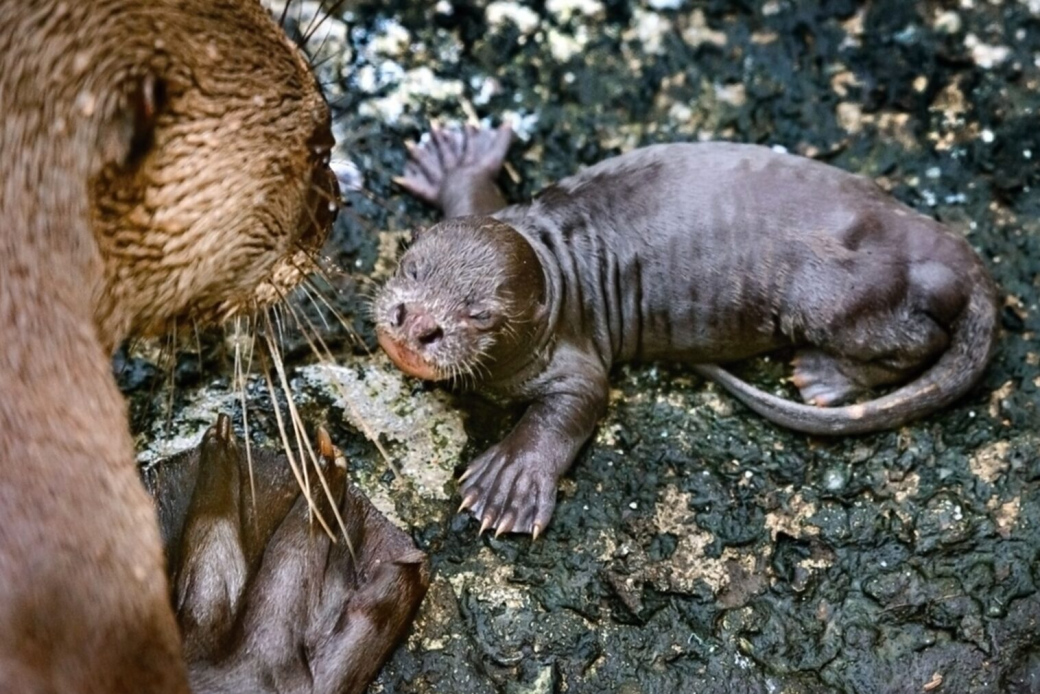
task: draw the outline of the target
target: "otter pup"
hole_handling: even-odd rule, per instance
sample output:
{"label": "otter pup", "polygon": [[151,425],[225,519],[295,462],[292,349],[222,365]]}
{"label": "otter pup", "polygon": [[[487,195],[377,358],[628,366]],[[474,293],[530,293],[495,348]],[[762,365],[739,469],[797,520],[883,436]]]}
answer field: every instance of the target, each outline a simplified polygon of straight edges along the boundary
{"label": "otter pup", "polygon": [[145,484],[156,501],[174,599],[194,690],[212,692],[324,692],[331,693],[362,692],[407,630],[428,588],[429,570],[425,555],[348,483],[342,459],[325,432],[319,430],[319,453],[323,474],[346,527],[350,544],[344,540],[316,471],[309,463],[310,495],[322,517],[338,532],[335,544],[317,527],[285,456],[254,449],[252,459],[256,498],[252,496],[247,456],[236,441],[227,415],[221,415],[196,449],[156,464],[143,473]]}
{"label": "otter pup", "polygon": [[[531,403],[511,434],[473,461],[462,479],[462,505],[497,532],[542,532],[553,513],[557,482],[590,436],[608,401],[608,372],[617,361],[670,359],[694,364],[695,371],[719,382],[752,409],[778,424],[811,434],[851,434],[893,427],[935,411],[965,394],[982,375],[996,342],[996,289],[983,264],[964,239],[883,193],[872,181],[811,160],[758,146],[722,142],[650,146],[611,158],[547,188],[530,203],[507,206],[494,182],[511,139],[505,126],[496,131],[434,129],[426,143],[414,149],[401,186],[443,210],[449,219],[419,233],[373,306],[380,343],[401,370],[421,378],[470,384],[490,397]],[[792,379],[809,405],[796,404],[755,389],[714,364],[750,357],[785,346],[798,347]],[[892,393],[858,404],[846,404],[872,387],[899,384]]]}
{"label": "otter pup", "polygon": [[5,115],[0,130],[0,393],[0,517],[0,692],[172,693],[188,691],[188,680],[166,580],[155,509],[138,478],[125,407],[110,370],[111,349],[128,335],[158,334],[173,325],[220,320],[276,299],[296,283],[328,232],[337,191],[328,162],[332,142],[329,110],[303,56],[255,0],[100,0],[88,2],[0,0],[0,101]]}

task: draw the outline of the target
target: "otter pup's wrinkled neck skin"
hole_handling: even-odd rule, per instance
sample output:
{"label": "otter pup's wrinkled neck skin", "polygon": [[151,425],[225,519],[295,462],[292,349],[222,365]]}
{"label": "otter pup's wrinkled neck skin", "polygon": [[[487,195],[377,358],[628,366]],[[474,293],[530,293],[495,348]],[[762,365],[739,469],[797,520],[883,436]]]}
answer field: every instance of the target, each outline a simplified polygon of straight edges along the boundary
{"label": "otter pup's wrinkled neck skin", "polygon": [[[539,259],[547,298],[540,326],[525,326],[525,341],[505,339],[513,324],[505,321],[491,333],[502,364],[523,364],[514,374],[503,368],[486,372],[474,385],[479,390],[531,403],[513,432],[474,461],[462,479],[463,506],[482,519],[482,529],[539,533],[552,517],[556,482],[591,434],[608,398],[607,374],[614,363],[635,360],[680,360],[721,384],[752,409],[775,422],[811,434],[850,434],[889,428],[937,410],[964,395],[981,376],[995,347],[997,291],[983,264],[963,238],[885,195],[873,182],[820,163],[760,147],[730,143],[656,145],[608,159],[546,189],[533,202],[501,208],[501,195],[489,192],[504,157],[508,128],[497,131],[432,132],[426,144],[412,150],[412,159],[399,183],[418,197],[442,206],[448,216],[477,213],[485,217],[458,217],[434,229],[449,239],[436,246],[415,245],[404,258],[430,268],[453,263],[452,282],[412,282],[409,314],[426,315],[427,302],[447,302],[487,266],[506,276],[512,269],[506,257],[459,264],[451,250],[489,242],[480,234],[489,216],[526,240]],[[798,346],[793,379],[808,405],[777,398],[744,383],[713,363],[739,360],[784,346]],[[391,358],[421,363],[436,356],[409,330],[387,323],[384,311],[377,324]],[[400,290],[395,278],[377,299],[377,306],[399,306]],[[900,385],[889,394],[858,404],[846,404],[875,386]],[[438,314],[423,331],[452,332],[452,315]],[[468,362],[441,364],[465,371]],[[534,302],[530,288],[519,304]]]}
{"label": "otter pup's wrinkled neck skin", "polygon": [[0,689],[6,692],[185,693],[188,685],[167,588],[154,510],[137,477],[124,403],[111,376],[109,353],[129,333],[152,333],[194,320],[214,320],[264,300],[265,286],[295,282],[301,253],[320,246],[328,228],[333,179],[328,164],[329,112],[303,58],[255,0],[99,0],[90,3],[0,0],[0,100],[4,114],[0,135],[0,417]]}

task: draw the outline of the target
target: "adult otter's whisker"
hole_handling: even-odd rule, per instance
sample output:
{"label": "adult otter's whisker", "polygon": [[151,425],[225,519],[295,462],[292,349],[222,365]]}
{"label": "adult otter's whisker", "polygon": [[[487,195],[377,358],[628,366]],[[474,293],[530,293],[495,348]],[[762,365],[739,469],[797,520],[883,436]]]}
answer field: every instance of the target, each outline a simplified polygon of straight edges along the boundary
{"label": "adult otter's whisker", "polygon": [[[338,502],[333,496],[317,456],[311,444],[310,440],[305,434],[305,427],[293,400],[287,379],[286,379],[283,366],[276,366],[282,383],[283,392],[285,393],[298,444],[302,443],[306,447],[306,451],[312,462],[321,485],[352,556],[356,560],[353,547],[344,521],[340,512]],[[272,343],[268,346],[276,360],[276,364],[283,364],[280,354],[277,350],[277,345]],[[302,325],[298,322],[301,332],[305,332]],[[301,448],[301,458],[304,453]],[[295,318],[295,312],[291,313]]]}
{"label": "adult otter's whisker", "polygon": [[337,0],[328,10],[323,16],[317,17],[311,21],[311,26],[304,32],[303,39],[305,45],[322,25],[326,21],[344,5],[345,0]]}
{"label": "adult otter's whisker", "polygon": [[[375,193],[365,188],[353,188],[345,193],[359,195],[374,204],[393,217],[397,217],[400,213],[390,208],[386,200],[382,198]],[[346,211],[351,208],[345,208]]]}
{"label": "adult otter's whisker", "polygon": [[306,280],[299,285],[298,289],[301,294],[308,299],[317,312],[319,318],[326,331],[331,331],[331,327],[324,313],[321,309],[321,305],[313,294],[311,289]]}
{"label": "adult otter's whisker", "polygon": [[[277,401],[276,391],[272,380],[267,362],[262,352],[259,352],[261,366],[272,402],[272,407],[283,445],[284,450],[292,472],[301,491],[308,504],[309,508],[325,531],[331,541],[335,542],[334,534],[318,510],[311,494],[310,488],[306,484],[293,454],[286,430],[280,407]],[[267,330],[264,335],[269,347],[272,343],[273,339]],[[276,367],[279,372],[280,378],[284,371]],[[270,320],[268,319],[267,323],[270,328]]]}
{"label": "adult otter's whisker", "polygon": [[[268,352],[279,375],[279,381],[286,399],[297,447],[297,451],[300,457],[304,483],[309,486],[309,471],[303,449],[302,438],[307,438],[301,433],[299,424],[296,417],[292,416],[295,409],[295,404],[287,377],[285,377],[284,362],[278,344],[285,342],[284,323],[281,316],[282,305],[275,305],[269,310],[268,314],[267,326],[271,326],[271,316],[274,316],[274,326],[277,331],[277,340],[267,337]],[[317,461],[312,458],[312,462],[317,467]],[[316,509],[312,508],[308,510],[313,514]],[[265,335],[269,335],[269,331],[265,331]]]}
{"label": "adult otter's whisker", "polygon": [[288,10],[292,0],[285,0],[279,20],[279,25],[284,31],[285,27],[285,21],[287,18]]}
{"label": "adult otter's whisker", "polygon": [[[253,348],[255,341],[255,334],[249,334],[253,331],[244,331],[242,327],[243,319],[251,325],[255,325],[247,318],[235,317],[233,338],[234,344],[234,368],[233,389],[237,389],[239,394],[243,425],[243,437],[245,446],[249,479],[251,503],[256,518],[256,493],[253,462],[248,420],[248,411],[245,374],[249,372],[252,360]],[[242,362],[242,340],[248,336],[249,351],[247,362],[244,368]]]}
{"label": "adult otter's whisker", "polygon": [[[384,446],[362,415],[349,398],[338,380],[332,379],[332,384],[341,397],[351,416],[358,424],[366,438],[373,443],[396,478],[403,478],[401,472]],[[314,337],[317,341],[317,346],[301,327],[301,331],[311,347],[313,353],[319,358],[319,362],[325,366],[334,366],[336,362],[329,347],[315,331]]]}
{"label": "adult otter's whisker", "polygon": [[[382,443],[352,402],[337,379],[330,379],[331,384],[340,396],[342,401],[353,419],[358,425],[365,437],[374,444],[388,466],[396,477],[403,479],[401,472]],[[334,366],[336,362],[329,347],[315,331],[313,341],[297,318],[297,324],[320,364],[326,366]],[[295,312],[291,312],[296,317]]]}
{"label": "adult otter's whisker", "polygon": [[176,350],[178,342],[178,329],[176,319],[173,319],[166,343],[160,353],[160,360],[166,363],[166,384],[167,394],[164,418],[164,437],[168,439],[172,430],[173,410],[175,395]]}
{"label": "adult otter's whisker", "polygon": [[[312,71],[316,75],[317,69],[331,59],[339,54],[337,51],[333,50],[315,62],[315,59],[320,56],[333,32],[330,30],[325,33],[320,44],[313,52],[306,52],[305,54]],[[319,83],[319,87],[324,94],[327,87],[331,86],[337,82],[330,83]]]}
{"label": "adult otter's whisker", "polygon": [[[305,280],[300,286],[311,301],[315,303],[315,298],[327,309],[344,329],[352,340],[356,343],[364,346],[364,343],[359,336],[353,326],[349,323],[344,315],[332,305],[330,301],[319,291],[317,287]],[[317,302],[315,305],[324,322],[324,315]],[[370,354],[370,352],[365,346],[365,351]]]}

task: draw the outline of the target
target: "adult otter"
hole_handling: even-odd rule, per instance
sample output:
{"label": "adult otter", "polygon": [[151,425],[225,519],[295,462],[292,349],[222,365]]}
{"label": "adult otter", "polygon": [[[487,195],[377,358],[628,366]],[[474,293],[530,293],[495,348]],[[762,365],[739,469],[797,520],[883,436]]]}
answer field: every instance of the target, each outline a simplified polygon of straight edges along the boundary
{"label": "adult otter", "polygon": [[5,116],[0,132],[0,322],[5,340],[0,353],[0,445],[4,457],[0,487],[0,692],[186,692],[188,684],[165,576],[154,507],[138,479],[124,403],[110,373],[110,350],[128,334],[155,334],[174,324],[223,318],[274,298],[294,283],[327,233],[335,187],[327,160],[332,143],[328,109],[304,59],[255,0],[101,0],[90,2],[0,0],[0,100]]}
{"label": "adult otter", "polygon": [[[326,495],[316,469],[305,460],[316,510],[338,532],[335,545],[316,525],[285,457],[261,450],[252,451],[252,485],[248,459],[232,433],[230,419],[222,414],[197,449],[158,463],[143,473],[146,485],[157,501],[160,530],[166,548],[176,611],[184,639],[191,680],[197,692],[323,692],[340,694],[363,691],[407,630],[429,585],[427,557],[348,483],[342,459],[325,433],[319,432],[319,462],[330,494]],[[350,541],[344,542],[328,497],[334,500]]]}
{"label": "adult otter", "polygon": [[[434,130],[426,145],[414,149],[402,186],[443,209],[450,219],[420,233],[374,305],[380,342],[401,369],[423,378],[471,380],[484,394],[531,403],[514,430],[470,465],[462,480],[463,505],[496,531],[541,532],[554,509],[556,483],[591,434],[608,401],[608,370],[618,361],[672,359],[687,361],[771,421],[812,434],[858,433],[896,426],[934,411],[966,393],[982,374],[996,343],[996,290],[982,263],[963,238],[884,194],[872,181],[820,163],[757,146],[726,143],[656,145],[611,158],[546,189],[531,203],[507,207],[494,181],[511,138],[507,128],[494,132]],[[904,383],[891,394],[838,408],[801,405],[763,393],[712,364],[746,358],[787,345],[799,347],[793,380],[806,400],[820,406],[837,406],[876,386]]]}

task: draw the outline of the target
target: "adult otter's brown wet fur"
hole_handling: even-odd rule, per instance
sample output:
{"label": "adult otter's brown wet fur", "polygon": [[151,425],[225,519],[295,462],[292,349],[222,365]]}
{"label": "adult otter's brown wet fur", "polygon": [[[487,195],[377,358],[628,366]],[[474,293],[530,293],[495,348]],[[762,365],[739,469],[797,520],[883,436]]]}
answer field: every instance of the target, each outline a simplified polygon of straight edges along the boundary
{"label": "adult otter's brown wet fur", "polygon": [[232,434],[229,417],[222,415],[197,449],[159,463],[144,473],[146,485],[157,501],[161,536],[166,547],[175,606],[186,644],[186,656],[196,692],[324,692],[340,694],[362,692],[408,629],[429,584],[428,562],[406,534],[392,525],[346,480],[346,473],[326,435],[319,435],[323,473],[351,541],[345,543],[315,468],[307,463],[315,509],[338,532],[335,545],[309,515],[310,509],[285,457],[254,448],[252,458],[254,486],[250,484],[249,460]]}
{"label": "adult otter's brown wet fur", "polygon": [[[757,146],[726,143],[656,145],[608,159],[546,189],[532,203],[507,206],[494,181],[509,142],[509,129],[490,132],[471,129],[459,133],[434,130],[427,144],[415,149],[402,185],[421,198],[441,206],[450,219],[420,233],[374,305],[380,342],[402,370],[427,379],[460,377],[491,397],[531,402],[513,432],[474,461],[462,479],[463,506],[499,532],[540,532],[552,517],[557,480],[571,464],[607,405],[609,369],[619,361],[668,359],[686,361],[771,421],[814,434],[848,434],[893,427],[936,410],[965,394],[981,376],[993,351],[996,334],[996,290],[983,264],[963,238],[884,194],[872,181],[820,163]],[[712,363],[741,359],[786,346],[798,347],[793,380],[810,406],[779,399],[748,385]],[[836,407],[882,385],[901,385],[889,394],[865,402]]]}
{"label": "adult otter's brown wet fur", "polygon": [[327,163],[331,140],[328,109],[304,59],[255,0],[101,0],[90,2],[0,0],[0,186],[0,433],[3,456],[0,491],[0,692],[185,692],[188,684],[166,582],[154,508],[138,479],[124,404],[110,373],[109,353],[126,335],[157,333],[172,325],[221,318],[275,297],[299,276],[306,253],[318,247],[326,235],[335,185]]}

